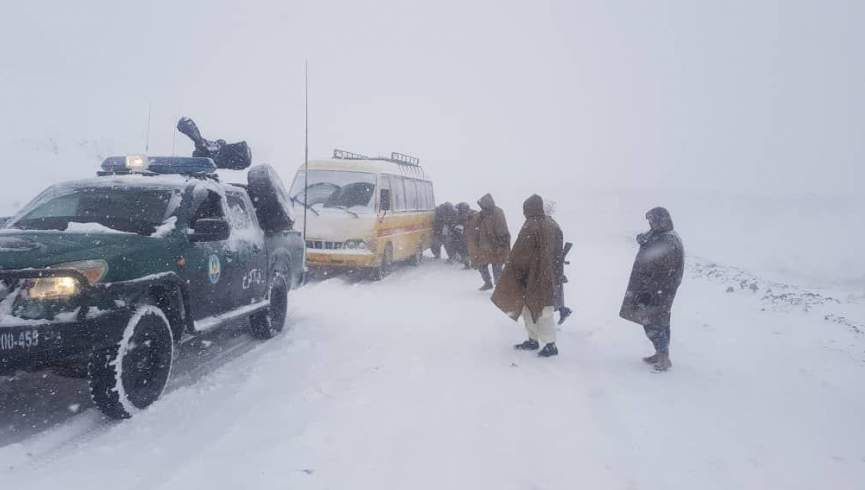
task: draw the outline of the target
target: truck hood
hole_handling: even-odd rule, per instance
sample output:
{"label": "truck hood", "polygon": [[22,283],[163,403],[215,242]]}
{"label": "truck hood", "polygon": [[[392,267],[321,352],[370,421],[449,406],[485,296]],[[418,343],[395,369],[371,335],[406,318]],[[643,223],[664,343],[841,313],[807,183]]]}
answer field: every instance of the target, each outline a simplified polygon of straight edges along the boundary
{"label": "truck hood", "polygon": [[93,259],[103,259],[110,263],[116,258],[129,257],[146,248],[161,247],[164,240],[135,234],[119,233],[104,233],[16,230],[5,229],[0,232],[0,270],[5,269],[9,270],[33,268],[42,268],[68,262]]}

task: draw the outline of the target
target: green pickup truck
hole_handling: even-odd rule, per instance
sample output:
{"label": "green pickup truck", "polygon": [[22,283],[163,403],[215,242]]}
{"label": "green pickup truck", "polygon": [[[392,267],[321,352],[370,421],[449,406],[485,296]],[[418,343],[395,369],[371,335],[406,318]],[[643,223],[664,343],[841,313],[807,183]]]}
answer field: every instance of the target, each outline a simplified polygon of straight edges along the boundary
{"label": "green pickup truck", "polygon": [[0,228],[0,374],[50,369],[62,374],[88,377],[93,402],[110,418],[127,418],[158,400],[169,380],[177,343],[209,330],[248,319],[249,331],[256,338],[267,339],[281,332],[286,321],[289,290],[302,284],[305,252],[302,237],[293,227],[281,181],[271,167],[260,165],[250,169],[246,185],[221,183],[209,157],[108,157],[95,178],[55,185],[46,190]]}

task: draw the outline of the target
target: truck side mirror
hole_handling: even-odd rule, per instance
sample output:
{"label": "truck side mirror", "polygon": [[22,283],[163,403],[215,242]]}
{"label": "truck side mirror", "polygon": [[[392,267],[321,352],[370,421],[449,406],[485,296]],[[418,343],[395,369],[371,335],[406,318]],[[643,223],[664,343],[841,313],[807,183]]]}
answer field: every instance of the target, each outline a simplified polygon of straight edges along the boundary
{"label": "truck side mirror", "polygon": [[229,224],[225,219],[219,218],[203,218],[198,220],[193,224],[189,239],[192,242],[213,242],[227,240],[230,235],[230,228]]}
{"label": "truck side mirror", "polygon": [[391,210],[391,189],[380,189],[380,210],[385,212]]}

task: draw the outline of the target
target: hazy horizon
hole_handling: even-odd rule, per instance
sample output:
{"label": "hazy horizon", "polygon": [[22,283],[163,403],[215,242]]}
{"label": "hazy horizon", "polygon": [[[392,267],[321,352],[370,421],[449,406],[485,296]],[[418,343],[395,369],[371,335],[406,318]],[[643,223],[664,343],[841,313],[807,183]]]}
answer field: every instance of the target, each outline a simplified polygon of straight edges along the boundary
{"label": "hazy horizon", "polygon": [[[276,165],[287,179],[303,158],[304,60],[310,63],[310,158],[328,157],[335,147],[371,154],[399,151],[419,156],[446,198],[488,190],[581,188],[719,191],[724,193],[854,195],[863,179],[865,80],[860,51],[865,39],[859,27],[865,4],[850,2],[725,2],[721,5],[689,2],[351,2],[154,2],[129,6],[99,1],[83,5],[58,2],[7,5],[12,22],[0,35],[7,67],[0,76],[4,116],[0,128],[11,159],[4,159],[3,170],[49,166],[36,172],[41,181],[21,184],[26,191],[59,179],[90,175],[98,162],[75,156],[98,152],[125,153],[144,151],[146,114],[152,108],[150,153],[188,152],[192,144],[173,130],[178,115],[196,118],[207,137],[249,140],[257,161]],[[45,148],[53,144],[69,165],[53,163]]]}

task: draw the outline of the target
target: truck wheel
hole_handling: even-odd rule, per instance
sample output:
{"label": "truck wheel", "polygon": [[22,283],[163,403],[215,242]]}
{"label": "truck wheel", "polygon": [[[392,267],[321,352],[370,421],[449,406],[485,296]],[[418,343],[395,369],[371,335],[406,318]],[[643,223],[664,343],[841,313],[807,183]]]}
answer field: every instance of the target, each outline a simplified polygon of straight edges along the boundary
{"label": "truck wheel", "polygon": [[276,274],[271,281],[270,292],[270,305],[266,310],[256,313],[250,317],[250,332],[253,337],[264,340],[269,339],[279,334],[284,328],[287,316],[287,306],[289,287],[285,276],[281,274]]}
{"label": "truck wheel", "polygon": [[97,407],[110,418],[119,419],[129,418],[138,411],[146,408],[161,396],[169,379],[173,362],[173,336],[168,320],[160,308],[150,305],[142,305],[135,310],[124,330],[122,337],[118,343],[110,347],[96,351],[92,354],[88,367],[88,373],[91,396]]}
{"label": "truck wheel", "polygon": [[384,253],[381,264],[377,268],[373,270],[372,279],[375,281],[381,281],[391,273],[393,268],[393,249],[392,244],[388,243],[385,247]]}

